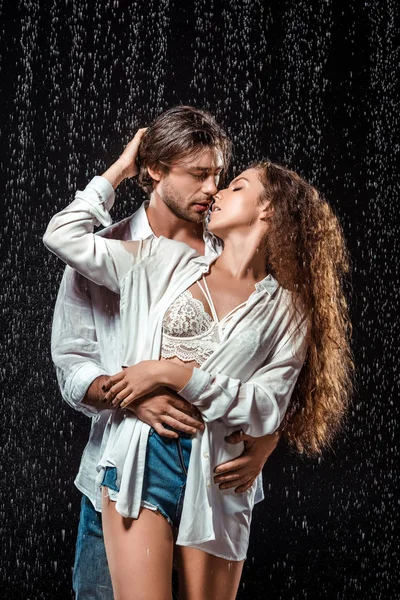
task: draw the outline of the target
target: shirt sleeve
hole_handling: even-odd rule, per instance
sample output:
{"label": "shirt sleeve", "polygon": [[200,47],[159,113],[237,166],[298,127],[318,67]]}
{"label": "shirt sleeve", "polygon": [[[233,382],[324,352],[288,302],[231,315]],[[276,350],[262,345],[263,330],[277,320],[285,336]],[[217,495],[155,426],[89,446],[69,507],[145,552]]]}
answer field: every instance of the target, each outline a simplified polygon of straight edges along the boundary
{"label": "shirt sleeve", "polygon": [[213,374],[194,367],[192,378],[179,393],[183,398],[199,408],[204,418],[208,421],[220,419],[228,426],[232,426],[242,429],[244,433],[254,437],[259,437],[275,432],[282,421],[289,404],[292,393],[305,359],[307,347],[306,338],[306,322],[304,318],[294,332],[288,331],[279,345],[265,363],[248,381],[244,382],[223,374]]}
{"label": "shirt sleeve", "polygon": [[97,176],[88,185],[83,191],[77,191],[74,201],[51,219],[44,236],[43,241],[48,249],[81,274],[97,284],[102,285],[115,292],[119,292],[121,282],[127,273],[131,269],[148,255],[154,242],[154,238],[143,240],[126,242],[104,238],[94,234],[94,226],[100,224],[107,225],[111,224],[111,218],[108,212],[113,205],[115,196],[113,188],[106,178]]}
{"label": "shirt sleeve", "polygon": [[99,345],[97,341],[92,304],[87,284],[87,280],[74,270],[67,266],[59,290],[55,307],[52,330],[51,347],[52,356],[62,397],[72,407],[90,417],[98,413],[97,409],[82,402],[87,390],[92,382],[99,376],[108,374],[101,363]]}

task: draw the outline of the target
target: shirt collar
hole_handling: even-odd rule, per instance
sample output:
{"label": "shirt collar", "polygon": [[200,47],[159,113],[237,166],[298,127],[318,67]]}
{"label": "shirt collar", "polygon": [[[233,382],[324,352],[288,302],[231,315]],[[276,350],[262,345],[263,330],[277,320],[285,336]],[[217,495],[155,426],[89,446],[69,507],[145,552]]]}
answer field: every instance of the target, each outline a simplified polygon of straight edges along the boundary
{"label": "shirt collar", "polygon": [[146,209],[150,201],[145,201],[134,214],[131,220],[130,226],[132,239],[134,240],[139,239],[147,239],[148,237],[155,236],[149,224],[148,217],[147,219]]}
{"label": "shirt collar", "polygon": [[[130,225],[132,239],[147,239],[147,238],[155,235],[150,226],[148,219],[146,210],[149,204],[149,200],[145,200],[134,214],[134,220],[132,217]],[[205,244],[205,254],[207,258],[211,255],[220,254],[222,250],[222,241],[207,230],[206,223],[204,223],[203,233],[203,237]]]}
{"label": "shirt collar", "polygon": [[[261,292],[265,291],[272,297],[276,291],[279,287],[278,281],[269,273],[264,279],[260,281],[255,284],[255,288],[257,292]],[[218,254],[210,254],[206,256],[199,255],[192,260],[200,265],[204,266],[208,266],[218,258]]]}
{"label": "shirt collar", "polygon": [[[146,199],[135,213],[130,224],[132,239],[146,239],[154,234],[150,226],[147,216],[146,209],[150,203]],[[206,254],[197,256],[194,261],[201,265],[208,266],[214,261],[221,252],[223,248],[223,242],[207,230],[206,222],[204,223],[203,238],[206,245]],[[270,274],[255,285],[256,290],[260,292],[264,290],[272,296],[279,286],[277,280]]]}
{"label": "shirt collar", "polygon": [[268,274],[264,279],[259,282],[257,282],[255,286],[257,291],[261,291],[264,290],[270,294],[272,297],[279,286],[279,285],[278,281],[270,274]]}

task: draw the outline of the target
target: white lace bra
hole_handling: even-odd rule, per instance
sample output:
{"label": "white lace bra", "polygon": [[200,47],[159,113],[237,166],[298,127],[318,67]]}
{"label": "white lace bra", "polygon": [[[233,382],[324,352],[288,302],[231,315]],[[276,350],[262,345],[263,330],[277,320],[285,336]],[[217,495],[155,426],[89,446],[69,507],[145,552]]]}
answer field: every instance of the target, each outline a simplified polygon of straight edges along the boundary
{"label": "white lace bra", "polygon": [[184,291],[170,306],[166,312],[163,321],[161,351],[161,358],[171,358],[176,357],[185,362],[195,361],[200,365],[212,354],[221,340],[226,326],[233,315],[240,308],[246,304],[245,302],[236,307],[219,321],[205,278],[203,276],[204,289],[199,281],[197,283],[204,294],[212,311],[212,317],[207,313],[201,300],[195,299],[189,290]]}

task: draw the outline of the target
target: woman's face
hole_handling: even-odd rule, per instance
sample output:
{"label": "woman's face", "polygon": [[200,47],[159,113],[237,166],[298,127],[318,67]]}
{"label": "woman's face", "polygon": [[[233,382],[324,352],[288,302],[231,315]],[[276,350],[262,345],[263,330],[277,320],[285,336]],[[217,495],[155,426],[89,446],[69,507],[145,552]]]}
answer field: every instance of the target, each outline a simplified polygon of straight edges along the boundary
{"label": "woman's face", "polygon": [[208,229],[217,236],[221,237],[225,237],[224,232],[228,232],[242,230],[247,233],[249,228],[259,222],[265,213],[265,203],[260,203],[259,199],[264,190],[263,186],[259,179],[258,172],[256,169],[247,169],[236,177],[227,188],[221,190],[214,196],[214,200],[209,217]]}

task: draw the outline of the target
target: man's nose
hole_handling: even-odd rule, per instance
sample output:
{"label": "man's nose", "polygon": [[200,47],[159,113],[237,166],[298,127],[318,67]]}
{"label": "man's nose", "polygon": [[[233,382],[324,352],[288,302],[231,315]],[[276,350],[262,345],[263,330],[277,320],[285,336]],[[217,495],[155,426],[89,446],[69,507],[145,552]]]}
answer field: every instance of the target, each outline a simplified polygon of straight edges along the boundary
{"label": "man's nose", "polygon": [[203,187],[203,192],[210,196],[214,196],[218,191],[217,185],[214,177],[210,176],[205,181]]}

